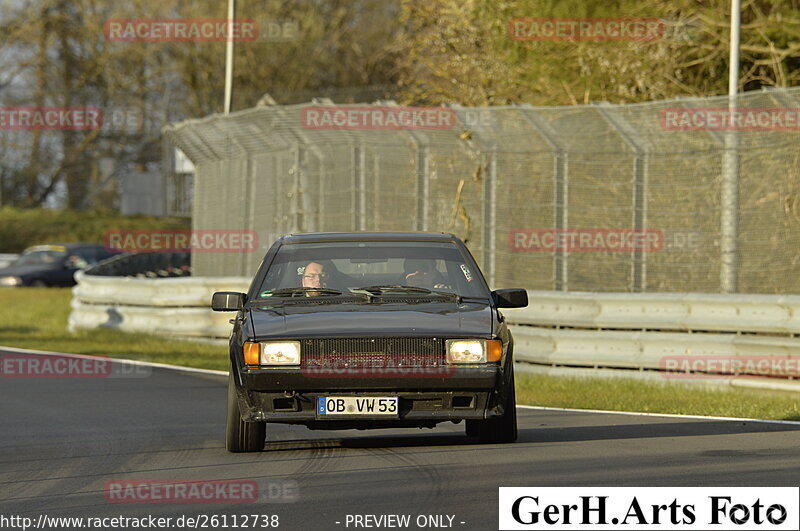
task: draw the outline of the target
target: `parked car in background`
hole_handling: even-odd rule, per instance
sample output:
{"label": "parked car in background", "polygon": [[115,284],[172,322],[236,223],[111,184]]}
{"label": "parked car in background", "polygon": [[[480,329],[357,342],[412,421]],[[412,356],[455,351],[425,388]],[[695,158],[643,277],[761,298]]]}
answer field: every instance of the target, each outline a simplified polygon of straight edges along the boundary
{"label": "parked car in background", "polygon": [[110,251],[101,244],[75,243],[67,244],[49,244],[33,246],[25,250],[19,258],[5,268],[0,269],[0,287],[13,287],[30,286],[37,287],[60,286],[75,286],[74,276],[75,272],[118,254]]}
{"label": "parked car in background", "polygon": [[5,268],[15,261],[15,260],[19,258],[19,254],[0,254],[0,269]]}

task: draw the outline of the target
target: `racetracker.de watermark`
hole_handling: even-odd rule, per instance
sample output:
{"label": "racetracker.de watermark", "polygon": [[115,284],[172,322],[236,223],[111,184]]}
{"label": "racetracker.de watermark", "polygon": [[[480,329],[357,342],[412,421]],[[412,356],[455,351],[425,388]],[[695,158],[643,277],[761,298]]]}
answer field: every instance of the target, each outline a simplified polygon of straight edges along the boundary
{"label": "racetracker.de watermark", "polygon": [[514,229],[509,232],[509,247],[512,252],[552,252],[558,250],[563,250],[567,252],[631,252],[636,250],[644,252],[654,252],[662,250],[664,246],[664,238],[662,230],[648,229],[612,229],[596,228],[574,229]]}
{"label": "racetracker.de watermark", "polygon": [[134,134],[142,131],[144,119],[141,109],[129,106],[109,107],[106,112],[99,107],[92,106],[80,107],[32,106],[18,106],[16,107],[0,107],[0,130],[60,130],[83,131],[102,130],[109,133],[119,133]]}
{"label": "racetracker.de watermark", "polygon": [[702,248],[706,245],[706,237],[704,232],[700,231],[681,229],[663,229],[664,252],[694,252]]}
{"label": "racetracker.de watermark", "polygon": [[103,111],[98,107],[72,107],[34,106],[19,106],[17,107],[0,107],[0,130],[99,130],[103,125]]}
{"label": "racetracker.de watermark", "polygon": [[205,252],[234,253],[255,252],[259,247],[258,232],[251,230],[217,229],[205,230],[201,229],[195,230],[182,229],[174,230],[120,230],[108,230],[104,235],[104,245],[107,250],[114,252],[119,251],[144,253],[153,252]]}
{"label": "racetracker.de watermark", "polygon": [[169,503],[244,503],[292,503],[299,499],[299,486],[296,480],[210,479],[186,480],[114,479],[105,482],[103,491],[105,500],[110,503],[150,504]]}
{"label": "racetracker.de watermark", "polygon": [[108,109],[103,115],[103,119],[102,130],[108,133],[117,133],[130,135],[134,135],[142,133],[144,129],[144,114],[141,108],[136,106],[116,106]]}
{"label": "racetracker.de watermark", "polygon": [[237,19],[231,24],[228,19],[195,18],[177,19],[109,19],[104,22],[104,37],[111,42],[224,42],[231,40],[238,42],[251,42],[256,41],[260,38],[259,25],[257,21],[250,19]]}
{"label": "racetracker.de watermark", "polygon": [[788,356],[761,356],[683,355],[661,357],[660,368],[664,378],[682,379],[725,378],[747,376],[755,376],[785,378],[795,378],[800,377],[800,357]]}
{"label": "racetracker.de watermark", "polygon": [[727,107],[717,107],[713,108],[668,108],[660,110],[660,122],[663,130],[672,131],[800,131],[800,108],[749,108],[741,107],[732,109]]}
{"label": "racetracker.de watermark", "polygon": [[300,34],[300,26],[298,21],[290,19],[261,19],[257,21],[257,28],[259,37],[258,41],[279,42],[283,42],[294,41],[298,39]]}
{"label": "racetracker.de watermark", "polygon": [[153,370],[150,366],[124,360],[112,360],[108,358],[76,355],[38,354],[0,354],[0,378],[142,378],[151,376]]}
{"label": "racetracker.de watermark", "polygon": [[311,378],[444,378],[452,376],[456,369],[455,365],[447,363],[442,360],[402,360],[398,361],[384,360],[371,360],[359,362],[321,359],[322,360],[304,360],[301,371],[304,376]]}
{"label": "racetracker.de watermark", "polygon": [[452,109],[441,107],[367,106],[311,106],[302,108],[300,118],[301,127],[305,129],[340,130],[438,130],[452,129],[456,124],[456,115]]}
{"label": "racetracker.de watermark", "polygon": [[665,22],[657,18],[537,18],[523,17],[511,19],[508,26],[508,32],[511,39],[521,41],[652,41],[662,39],[665,33]]}

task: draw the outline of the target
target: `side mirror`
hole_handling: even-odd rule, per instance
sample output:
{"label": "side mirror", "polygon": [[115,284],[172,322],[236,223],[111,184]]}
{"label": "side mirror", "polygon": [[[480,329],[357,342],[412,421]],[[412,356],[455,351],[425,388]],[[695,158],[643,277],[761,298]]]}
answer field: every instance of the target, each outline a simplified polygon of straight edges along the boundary
{"label": "side mirror", "polygon": [[528,297],[526,289],[499,289],[492,292],[492,296],[497,307],[502,308],[522,308],[528,306]]}
{"label": "side mirror", "polygon": [[238,292],[215,292],[212,297],[212,301],[211,305],[213,311],[237,311],[242,309],[246,300],[246,294]]}

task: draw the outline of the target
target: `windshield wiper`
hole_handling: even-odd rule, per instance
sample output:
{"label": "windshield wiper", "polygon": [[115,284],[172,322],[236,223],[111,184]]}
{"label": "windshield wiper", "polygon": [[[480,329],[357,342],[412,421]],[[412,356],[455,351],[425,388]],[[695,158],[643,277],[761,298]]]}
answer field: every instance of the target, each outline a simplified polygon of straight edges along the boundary
{"label": "windshield wiper", "polygon": [[460,302],[463,298],[460,294],[454,292],[448,291],[433,290],[431,293],[436,295],[450,298],[454,298]]}
{"label": "windshield wiper", "polygon": [[443,297],[454,300],[461,303],[461,295],[452,292],[432,290],[426,288],[401,285],[378,285],[359,288],[353,288],[353,290],[364,291],[379,296],[385,294],[409,294],[428,295],[434,297]]}
{"label": "windshield wiper", "polygon": [[429,294],[433,292],[426,288],[401,285],[376,285],[367,287],[355,288],[357,289],[370,292],[384,293],[385,292],[389,293],[393,292],[400,293],[412,293]]}
{"label": "windshield wiper", "polygon": [[260,298],[274,297],[303,295],[307,293],[314,293],[322,295],[342,295],[342,292],[338,290],[325,288],[301,287],[296,287],[292,288],[285,288],[274,290],[269,290],[261,293]]}

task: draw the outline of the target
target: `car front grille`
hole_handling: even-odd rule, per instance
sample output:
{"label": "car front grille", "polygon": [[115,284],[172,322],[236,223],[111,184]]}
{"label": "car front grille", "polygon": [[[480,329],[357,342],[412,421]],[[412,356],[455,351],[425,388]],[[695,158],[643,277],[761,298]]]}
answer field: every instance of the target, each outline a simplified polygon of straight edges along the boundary
{"label": "car front grille", "polygon": [[445,360],[444,341],[439,338],[318,338],[301,340],[301,353],[302,365],[308,367],[336,366],[343,367],[427,367],[443,364]]}

